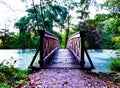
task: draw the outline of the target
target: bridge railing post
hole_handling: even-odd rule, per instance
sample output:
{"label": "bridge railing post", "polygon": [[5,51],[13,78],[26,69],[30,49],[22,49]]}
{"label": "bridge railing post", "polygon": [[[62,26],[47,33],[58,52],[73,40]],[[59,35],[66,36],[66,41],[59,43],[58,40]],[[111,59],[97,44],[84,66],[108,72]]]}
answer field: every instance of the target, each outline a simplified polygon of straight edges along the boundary
{"label": "bridge railing post", "polygon": [[85,48],[84,43],[85,31],[80,31],[81,43],[81,59],[80,64],[83,69],[84,67],[85,62],[84,58],[84,54]]}
{"label": "bridge railing post", "polygon": [[40,67],[43,67],[44,63],[43,58],[44,60],[43,52],[44,54],[43,47],[43,40],[45,32],[45,30],[38,30],[40,38],[40,52],[39,61],[38,62]]}

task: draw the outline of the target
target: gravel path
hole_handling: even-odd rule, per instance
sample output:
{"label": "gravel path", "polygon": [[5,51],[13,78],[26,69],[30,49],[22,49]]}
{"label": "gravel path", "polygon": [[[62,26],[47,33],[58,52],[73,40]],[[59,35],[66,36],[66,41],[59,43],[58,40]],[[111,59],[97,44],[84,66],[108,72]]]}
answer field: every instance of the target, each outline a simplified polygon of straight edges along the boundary
{"label": "gravel path", "polygon": [[120,88],[120,86],[118,86],[112,82],[107,80],[103,80],[95,76],[88,74],[87,74],[82,71],[78,69],[71,69],[65,68],[63,69],[42,69],[41,71],[34,73],[30,74],[28,80],[23,84],[19,87],[17,88]]}

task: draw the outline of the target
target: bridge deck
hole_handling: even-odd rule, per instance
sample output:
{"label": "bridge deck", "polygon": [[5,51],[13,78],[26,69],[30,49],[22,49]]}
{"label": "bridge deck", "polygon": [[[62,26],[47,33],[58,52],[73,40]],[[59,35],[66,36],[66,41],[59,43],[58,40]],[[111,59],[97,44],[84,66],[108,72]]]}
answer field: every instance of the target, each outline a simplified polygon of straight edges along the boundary
{"label": "bridge deck", "polygon": [[67,49],[58,49],[54,54],[52,58],[52,59],[51,63],[46,65],[45,68],[67,68],[65,67],[72,68],[80,68],[80,65],[79,65],[74,57],[71,52]]}

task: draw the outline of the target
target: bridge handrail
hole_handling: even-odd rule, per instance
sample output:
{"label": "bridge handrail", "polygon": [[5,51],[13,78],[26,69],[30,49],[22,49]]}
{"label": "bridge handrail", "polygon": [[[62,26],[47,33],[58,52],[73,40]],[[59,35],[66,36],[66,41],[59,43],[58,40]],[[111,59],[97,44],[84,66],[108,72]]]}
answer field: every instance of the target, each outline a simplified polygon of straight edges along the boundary
{"label": "bridge handrail", "polygon": [[38,31],[41,37],[42,34],[41,33],[45,34],[44,35],[44,37],[47,37],[55,39],[60,42],[58,38],[53,34],[45,30],[40,30]]}
{"label": "bridge handrail", "polygon": [[74,53],[79,63],[81,60],[81,41],[80,32],[77,32],[73,34],[68,40],[67,44],[67,48],[71,50],[72,52],[73,53]]}
{"label": "bridge handrail", "polygon": [[80,37],[80,32],[77,32],[72,35],[71,36],[68,40],[69,41],[71,39],[78,37]]}
{"label": "bridge handrail", "polygon": [[67,46],[67,47],[74,55],[76,59],[77,57],[77,59],[83,69],[84,67],[85,62],[84,57],[84,52],[85,52],[91,65],[91,68],[94,68],[94,66],[88,53],[86,49],[85,50],[84,39],[86,31],[79,31],[75,33],[68,39]]}
{"label": "bridge handrail", "polygon": [[60,47],[60,42],[58,38],[56,36],[45,30],[38,30],[38,31],[40,38],[40,46],[37,51],[34,57],[33,58],[33,59],[29,67],[33,67],[32,66],[35,60],[37,55],[38,55],[39,51],[40,51],[39,63],[40,67],[43,67],[46,62],[51,55]]}

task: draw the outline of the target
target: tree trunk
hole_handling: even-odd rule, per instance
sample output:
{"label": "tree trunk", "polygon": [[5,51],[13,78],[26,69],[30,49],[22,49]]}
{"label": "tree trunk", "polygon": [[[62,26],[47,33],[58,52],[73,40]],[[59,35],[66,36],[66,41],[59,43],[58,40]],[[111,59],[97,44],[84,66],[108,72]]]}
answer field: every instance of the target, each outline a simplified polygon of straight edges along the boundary
{"label": "tree trunk", "polygon": [[43,30],[46,30],[45,26],[45,22],[43,12],[42,5],[42,1],[40,0],[40,9],[42,17],[42,22]]}
{"label": "tree trunk", "polygon": [[65,47],[67,47],[67,43],[69,35],[69,31],[70,27],[69,28],[70,24],[69,19],[70,21],[69,16],[69,11],[68,13],[68,28],[66,30],[66,40]]}

